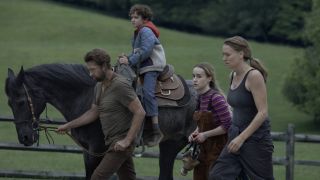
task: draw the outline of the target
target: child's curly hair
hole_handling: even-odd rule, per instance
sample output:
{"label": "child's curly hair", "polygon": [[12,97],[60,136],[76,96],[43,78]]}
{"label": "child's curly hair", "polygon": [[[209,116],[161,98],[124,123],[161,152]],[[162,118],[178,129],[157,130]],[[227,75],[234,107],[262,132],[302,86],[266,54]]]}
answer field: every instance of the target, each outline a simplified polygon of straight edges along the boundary
{"label": "child's curly hair", "polygon": [[153,13],[151,9],[148,5],[138,4],[136,4],[132,6],[129,12],[129,16],[130,16],[135,13],[137,13],[137,15],[139,15],[145,20],[152,20],[153,14]]}

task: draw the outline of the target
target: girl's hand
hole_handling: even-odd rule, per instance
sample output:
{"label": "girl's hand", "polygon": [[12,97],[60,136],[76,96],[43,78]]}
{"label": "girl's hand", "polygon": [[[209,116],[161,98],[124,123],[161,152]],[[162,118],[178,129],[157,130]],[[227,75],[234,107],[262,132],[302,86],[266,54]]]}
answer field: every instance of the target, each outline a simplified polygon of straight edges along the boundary
{"label": "girl's hand", "polygon": [[188,138],[189,142],[191,142],[195,141],[195,138],[199,133],[196,131],[191,134],[190,135]]}
{"label": "girl's hand", "polygon": [[207,138],[208,137],[204,134],[206,133],[201,132],[203,133],[200,133],[194,138],[197,143],[200,144],[204,142]]}

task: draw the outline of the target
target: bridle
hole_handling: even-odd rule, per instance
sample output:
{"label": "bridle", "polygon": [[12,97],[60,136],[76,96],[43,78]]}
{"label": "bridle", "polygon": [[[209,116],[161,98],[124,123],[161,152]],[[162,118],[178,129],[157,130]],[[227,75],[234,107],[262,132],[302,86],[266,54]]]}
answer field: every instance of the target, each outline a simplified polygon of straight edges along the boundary
{"label": "bridle", "polygon": [[36,130],[37,126],[38,128],[39,118],[38,120],[35,116],[34,108],[33,104],[32,99],[25,84],[24,83],[22,84],[26,94],[29,106],[32,116],[32,124],[33,130]]}
{"label": "bridle", "polygon": [[[49,131],[55,131],[56,128],[55,127],[45,126],[40,124],[40,122],[39,118],[36,118],[35,114],[34,105],[32,99],[30,95],[27,86],[24,84],[26,83],[22,83],[27,99],[30,111],[31,111],[32,119],[32,130],[34,131],[38,138],[37,141],[37,146],[39,146],[40,136],[40,131],[44,131],[46,136],[46,138],[49,144],[54,144],[54,140]],[[24,121],[16,122],[14,123],[16,124],[22,123],[26,123],[29,121],[27,120],[22,120]],[[47,112],[47,107],[45,104],[46,114],[46,119],[48,119]]]}
{"label": "bridle", "polygon": [[[32,102],[31,96],[30,96],[26,86],[24,83],[22,84],[25,91],[25,95],[26,94],[29,106],[32,116],[32,125],[33,129],[37,128],[37,124],[39,121],[35,116],[33,103]],[[18,122],[14,121],[15,125],[16,124],[28,123],[30,121],[26,120],[22,120]]]}

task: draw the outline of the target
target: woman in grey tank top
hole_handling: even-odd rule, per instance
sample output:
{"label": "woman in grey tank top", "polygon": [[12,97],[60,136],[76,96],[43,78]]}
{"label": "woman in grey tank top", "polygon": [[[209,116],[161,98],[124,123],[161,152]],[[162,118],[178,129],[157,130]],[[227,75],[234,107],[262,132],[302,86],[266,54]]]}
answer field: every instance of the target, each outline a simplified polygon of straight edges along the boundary
{"label": "woman in grey tank top", "polygon": [[242,177],[244,179],[264,180],[265,179],[270,180],[274,179],[273,174],[272,160],[273,146],[270,131],[270,121],[268,117],[268,111],[266,85],[267,72],[260,62],[256,59],[252,58],[251,51],[248,42],[243,38],[239,36],[235,36],[225,40],[223,47],[223,60],[226,66],[232,70],[230,87],[227,98],[228,102],[233,109],[232,125],[229,129],[228,143],[223,150],[210,173],[210,179],[219,180],[234,180],[242,173],[247,174]]}

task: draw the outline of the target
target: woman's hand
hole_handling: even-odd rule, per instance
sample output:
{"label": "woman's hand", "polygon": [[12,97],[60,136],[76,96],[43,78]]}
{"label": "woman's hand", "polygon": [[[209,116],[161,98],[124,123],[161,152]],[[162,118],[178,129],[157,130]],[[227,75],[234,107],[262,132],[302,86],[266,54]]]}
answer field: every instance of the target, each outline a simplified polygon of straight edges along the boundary
{"label": "woman's hand", "polygon": [[239,149],[240,149],[244,142],[244,139],[240,136],[238,136],[232,140],[229,144],[227,148],[229,153],[237,153]]}

